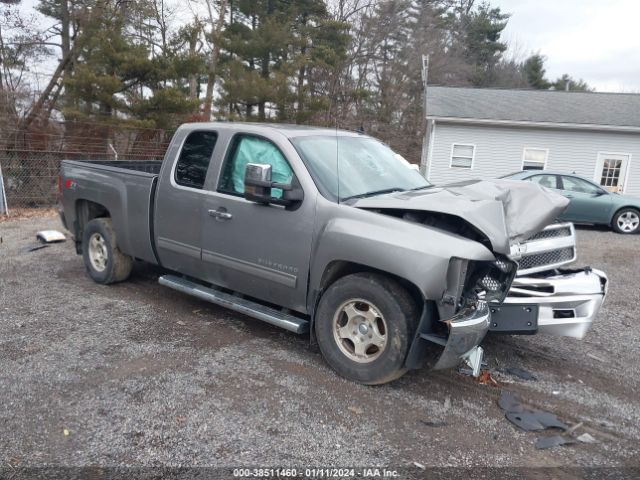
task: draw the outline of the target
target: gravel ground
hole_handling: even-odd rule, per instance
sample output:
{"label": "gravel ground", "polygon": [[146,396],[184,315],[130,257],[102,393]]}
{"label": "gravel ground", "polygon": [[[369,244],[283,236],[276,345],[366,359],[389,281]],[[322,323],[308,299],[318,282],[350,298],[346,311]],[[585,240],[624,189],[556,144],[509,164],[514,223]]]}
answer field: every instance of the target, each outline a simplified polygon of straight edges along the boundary
{"label": "gravel ground", "polygon": [[[70,241],[27,253],[37,229],[60,228],[56,217],[4,221],[0,226],[0,460],[4,466],[72,465],[133,466],[250,466],[390,465],[414,468],[413,461],[427,466],[592,467],[640,467],[640,383],[639,352],[640,325],[635,309],[640,293],[640,236],[622,236],[597,228],[578,229],[579,264],[600,268],[610,275],[610,294],[594,326],[584,341],[547,337],[493,337],[485,341],[490,367],[519,366],[535,374],[538,381],[526,381],[496,373],[500,387],[479,384],[456,372],[415,371],[392,384],[378,387],[361,386],[336,377],[306,339],[157,285],[158,269],[138,263],[129,282],[105,287],[90,281]],[[591,433],[599,442],[536,451],[534,444],[540,434],[520,432],[506,420],[496,403],[501,387],[516,391],[532,405],[553,411],[568,424],[584,423],[577,431]]]}

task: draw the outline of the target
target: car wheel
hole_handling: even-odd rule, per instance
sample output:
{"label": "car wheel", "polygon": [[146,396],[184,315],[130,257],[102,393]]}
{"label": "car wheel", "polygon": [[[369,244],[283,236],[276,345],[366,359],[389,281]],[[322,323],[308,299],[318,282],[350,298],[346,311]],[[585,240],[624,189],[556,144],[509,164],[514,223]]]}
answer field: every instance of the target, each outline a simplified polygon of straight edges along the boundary
{"label": "car wheel", "polygon": [[108,284],[126,280],[130,275],[134,260],[129,256],[121,252],[117,245],[116,235],[112,227],[111,218],[98,218],[90,221],[86,226],[83,233],[83,259],[88,273],[95,282],[102,284]]}
{"label": "car wheel", "polygon": [[612,224],[613,228],[617,233],[626,234],[630,234],[638,232],[640,225],[640,213],[638,210],[631,208],[623,208],[615,214]]}
{"label": "car wheel", "polygon": [[364,384],[380,384],[389,382],[398,378],[406,372],[404,364],[419,318],[419,311],[414,300],[400,284],[394,280],[379,274],[361,273],[343,277],[330,286],[321,297],[316,316],[315,325],[316,338],[323,356],[327,362],[337,373],[346,378]]}

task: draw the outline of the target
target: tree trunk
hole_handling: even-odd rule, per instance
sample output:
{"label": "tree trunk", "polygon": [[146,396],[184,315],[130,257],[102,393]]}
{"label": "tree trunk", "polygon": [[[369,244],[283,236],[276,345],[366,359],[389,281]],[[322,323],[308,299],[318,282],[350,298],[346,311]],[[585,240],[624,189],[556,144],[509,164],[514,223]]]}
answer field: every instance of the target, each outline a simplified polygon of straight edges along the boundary
{"label": "tree trunk", "polygon": [[26,117],[25,116],[19,124],[19,129],[26,130],[42,111],[45,104],[51,93],[56,86],[63,72],[71,60],[74,50],[73,46],[61,60],[53,74],[47,86],[40,95],[38,99],[33,106]]}
{"label": "tree trunk", "polygon": [[214,87],[216,80],[217,67],[220,50],[220,37],[223,30],[228,0],[220,0],[219,13],[217,21],[214,25],[213,15],[210,6],[210,19],[213,28],[212,35],[212,39],[214,43],[211,54],[208,69],[208,77],[203,114],[207,120],[211,120]]}

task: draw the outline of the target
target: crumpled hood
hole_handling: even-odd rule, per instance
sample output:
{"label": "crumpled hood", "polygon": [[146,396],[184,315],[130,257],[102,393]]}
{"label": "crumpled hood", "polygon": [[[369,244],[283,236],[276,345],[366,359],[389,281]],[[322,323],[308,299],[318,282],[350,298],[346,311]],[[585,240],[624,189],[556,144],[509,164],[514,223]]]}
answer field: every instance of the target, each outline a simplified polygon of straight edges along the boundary
{"label": "crumpled hood", "polygon": [[359,199],[352,205],[358,208],[438,212],[459,217],[471,224],[487,236],[495,251],[508,255],[512,244],[520,243],[540,231],[555,220],[568,206],[569,200],[564,197],[534,183],[514,180],[474,180],[465,182],[415,191],[410,191]]}

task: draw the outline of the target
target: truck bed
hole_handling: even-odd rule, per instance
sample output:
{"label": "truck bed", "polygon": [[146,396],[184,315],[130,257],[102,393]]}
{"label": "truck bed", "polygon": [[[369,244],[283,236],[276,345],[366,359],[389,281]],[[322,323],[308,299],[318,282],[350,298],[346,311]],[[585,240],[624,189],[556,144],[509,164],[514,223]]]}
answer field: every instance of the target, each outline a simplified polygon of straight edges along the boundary
{"label": "truck bed", "polygon": [[66,161],[65,163],[71,164],[78,163],[84,166],[97,166],[102,170],[111,170],[109,171],[125,170],[139,172],[154,175],[158,175],[162,165],[162,160],[154,161],[126,161]]}
{"label": "truck bed", "polygon": [[64,160],[61,166],[61,176],[62,198],[67,228],[73,232],[77,242],[81,240],[82,231],[80,217],[84,207],[88,202],[104,206],[113,220],[114,228],[118,233],[119,248],[128,255],[153,263],[157,262],[152,240],[153,230],[153,210],[157,180],[163,161],[76,161]]}

